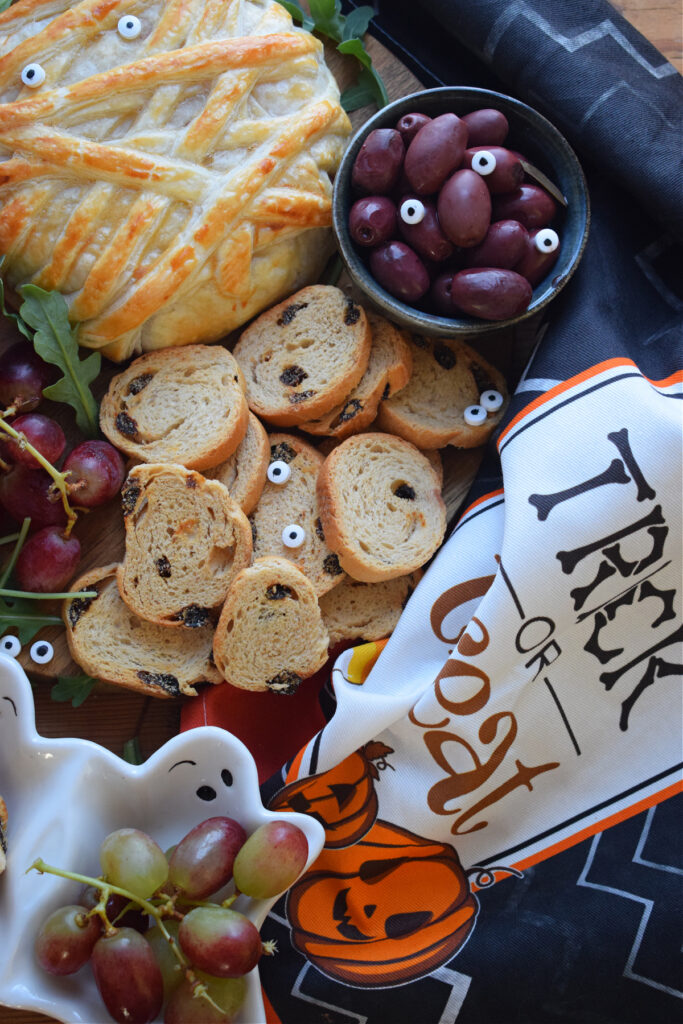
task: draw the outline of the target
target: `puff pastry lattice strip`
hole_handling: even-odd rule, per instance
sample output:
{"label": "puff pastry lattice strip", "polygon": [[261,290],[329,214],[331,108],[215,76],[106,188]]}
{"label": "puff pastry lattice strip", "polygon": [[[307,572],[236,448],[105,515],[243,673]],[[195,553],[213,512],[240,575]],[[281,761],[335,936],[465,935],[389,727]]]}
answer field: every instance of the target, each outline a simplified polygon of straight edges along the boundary
{"label": "puff pastry lattice strip", "polygon": [[[0,16],[0,253],[4,253],[7,284],[15,288],[29,281],[64,293],[81,342],[118,361],[141,351],[216,339],[317,276],[331,247],[331,181],[351,126],[339,103],[339,90],[324,62],[321,44],[307,32],[295,28],[285,9],[269,0],[84,0],[71,6],[58,0],[20,0]],[[37,90],[22,85],[21,70],[35,62],[45,70],[45,80]],[[137,39],[124,39],[116,29],[123,15],[135,15],[143,26]]]}

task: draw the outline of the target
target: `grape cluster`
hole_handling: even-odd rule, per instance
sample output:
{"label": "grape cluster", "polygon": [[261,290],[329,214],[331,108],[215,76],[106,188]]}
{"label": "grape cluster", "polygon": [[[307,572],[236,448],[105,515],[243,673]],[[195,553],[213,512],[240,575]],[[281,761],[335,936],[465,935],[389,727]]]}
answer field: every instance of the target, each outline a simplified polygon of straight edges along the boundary
{"label": "grape cluster", "polygon": [[[257,965],[262,954],[274,952],[249,918],[231,907],[239,893],[257,900],[273,897],[285,891],[301,873],[309,855],[305,833],[288,820],[274,819],[260,826],[248,837],[242,825],[230,817],[218,816],[203,820],[165,853],[152,837],[137,829],[122,828],[107,835],[100,847],[101,878],[96,879],[51,867],[38,860],[33,868],[86,883],[78,902],[57,908],[43,923],[35,940],[35,956],[42,969],[54,975],[72,975],[89,963],[103,1003],[116,1024],[150,1024],[164,1008],[164,1024],[232,1024],[246,996],[246,974]],[[233,892],[222,900],[220,891],[232,881]]]}
{"label": "grape cluster", "polygon": [[[20,587],[27,592],[51,593],[63,590],[75,573],[81,554],[80,541],[70,533],[76,515],[69,506],[85,509],[94,508],[111,500],[120,490],[125,474],[124,462],[118,450],[106,441],[88,440],[81,442],[65,455],[67,441],[61,426],[53,418],[35,412],[43,398],[42,391],[52,380],[51,367],[38,357],[26,342],[18,342],[6,350],[0,361],[0,413],[3,429],[0,433],[0,458],[3,471],[0,477],[0,506],[9,517],[19,523],[30,517],[32,534],[23,546],[16,565],[16,574]],[[62,480],[62,498],[55,484],[56,478]]]}

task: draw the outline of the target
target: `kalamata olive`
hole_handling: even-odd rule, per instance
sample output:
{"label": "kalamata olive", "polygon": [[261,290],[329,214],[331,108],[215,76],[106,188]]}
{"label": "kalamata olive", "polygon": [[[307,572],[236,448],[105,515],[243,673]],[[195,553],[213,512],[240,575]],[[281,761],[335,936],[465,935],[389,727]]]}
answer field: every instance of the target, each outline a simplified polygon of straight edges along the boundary
{"label": "kalamata olive", "polygon": [[[440,262],[448,258],[452,255],[454,248],[452,244],[444,234],[440,227],[435,203],[426,198],[404,197],[399,207],[398,228],[403,239],[423,258],[431,261]],[[418,203],[422,210],[422,216],[418,219],[409,218],[409,211],[415,208]]]}
{"label": "kalamata olive", "polygon": [[[468,148],[465,152],[463,158],[463,167],[472,168],[475,160],[474,169],[483,176],[488,189],[493,195],[513,191],[522,183],[524,176],[524,169],[518,156],[503,147],[493,146]],[[494,168],[476,166],[477,156],[485,164],[494,164]]]}
{"label": "kalamata olive", "polygon": [[460,165],[467,143],[467,130],[462,120],[452,113],[446,113],[431,120],[419,129],[406,151],[404,166],[406,175],[414,191],[421,195],[436,193],[450,174]]}
{"label": "kalamata olive", "polygon": [[535,229],[528,233],[522,256],[514,268],[516,272],[526,278],[532,286],[536,286],[546,275],[556,262],[560,251],[559,246],[552,250],[538,248],[536,243],[539,233],[546,229]]}
{"label": "kalamata olive", "polygon": [[509,128],[508,120],[503,113],[491,108],[481,108],[461,117],[467,126],[469,135],[468,145],[472,147],[479,146],[501,145],[507,136]]}
{"label": "kalamata olive", "polygon": [[415,303],[427,293],[430,283],[428,271],[416,253],[404,243],[396,241],[389,241],[370,252],[370,269],[375,280],[393,296],[407,303]]}
{"label": "kalamata olive", "polygon": [[409,144],[420,129],[432,119],[425,114],[416,112],[403,115],[396,124],[396,128],[402,136],[405,145],[408,146]]}
{"label": "kalamata olive", "polygon": [[491,224],[483,241],[478,245],[466,251],[465,260],[466,267],[490,267],[508,269],[513,269],[525,253],[528,236],[527,230],[518,221],[510,220],[503,220]]}
{"label": "kalamata olive", "polygon": [[365,247],[375,246],[396,236],[397,230],[397,213],[395,204],[387,196],[372,196],[358,199],[351,208],[349,216],[349,232],[352,239],[359,245]]}
{"label": "kalamata olive", "polygon": [[524,184],[512,192],[493,197],[492,220],[512,219],[520,222],[529,230],[547,226],[553,219],[556,212],[556,203],[548,193],[540,186],[533,184]]}
{"label": "kalamata olive", "polygon": [[362,193],[386,195],[393,189],[399,176],[405,153],[405,148],[400,133],[393,129],[374,129],[365,139],[354,162],[351,178],[353,188]]}
{"label": "kalamata olive", "polygon": [[437,202],[437,212],[441,228],[447,237],[457,246],[470,247],[479,244],[485,236],[491,220],[491,197],[488,189],[480,175],[469,169],[462,169],[453,174],[446,182],[440,191]]}
{"label": "kalamata olive", "polygon": [[454,309],[482,319],[498,321],[515,317],[527,309],[532,297],[532,288],[527,280],[513,270],[494,268],[473,268],[460,271],[454,275],[451,287],[451,293]]}
{"label": "kalamata olive", "polygon": [[447,317],[453,317],[456,312],[453,305],[451,293],[452,282],[454,273],[450,271],[441,274],[434,279],[430,289],[429,296],[431,303],[438,314]]}

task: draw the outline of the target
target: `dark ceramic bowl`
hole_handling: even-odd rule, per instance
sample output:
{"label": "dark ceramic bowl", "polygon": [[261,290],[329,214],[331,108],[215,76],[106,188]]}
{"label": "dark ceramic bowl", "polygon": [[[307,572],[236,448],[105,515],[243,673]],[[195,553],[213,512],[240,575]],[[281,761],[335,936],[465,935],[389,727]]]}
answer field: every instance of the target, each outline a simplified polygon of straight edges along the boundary
{"label": "dark ceramic bowl", "polygon": [[[538,313],[560,292],[575,271],[586,245],[590,219],[589,197],[583,172],[575,154],[560,132],[542,115],[521,101],[493,91],[466,87],[443,87],[412,94],[391,103],[372,116],[353,137],[346,150],[335,179],[333,199],[333,224],[338,246],[350,277],[379,311],[394,322],[416,332],[434,336],[447,336],[480,334],[517,324]],[[558,203],[558,213],[551,226],[560,235],[560,255],[547,276],[534,288],[531,302],[527,309],[515,318],[499,321],[478,319],[463,314],[446,317],[427,312],[421,307],[408,305],[391,295],[374,280],[367,266],[367,249],[365,253],[351,241],[348,229],[349,210],[357,197],[351,190],[351,173],[354,162],[364,140],[373,129],[393,127],[405,113],[421,112],[433,117],[449,112],[462,116],[479,108],[495,108],[505,114],[511,128],[503,146],[519,152],[555,185],[566,201],[566,208]]]}

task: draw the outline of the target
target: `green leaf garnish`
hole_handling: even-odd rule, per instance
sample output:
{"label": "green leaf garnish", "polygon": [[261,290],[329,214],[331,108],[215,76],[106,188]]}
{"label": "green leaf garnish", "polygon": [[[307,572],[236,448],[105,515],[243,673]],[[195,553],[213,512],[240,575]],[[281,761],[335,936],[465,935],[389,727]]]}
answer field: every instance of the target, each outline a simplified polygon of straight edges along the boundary
{"label": "green leaf garnish", "polygon": [[[337,48],[341,53],[354,55],[363,66],[356,83],[371,92],[372,98],[380,108],[388,104],[389,100],[383,81],[374,68],[370,57],[367,53],[361,40],[356,38],[351,38],[342,42]],[[354,108],[344,107],[347,111]],[[349,93],[347,89],[345,95]]]}
{"label": "green leaf garnish", "polygon": [[[6,318],[12,320],[17,328],[28,340],[32,342],[32,333],[28,328],[19,315],[7,310],[5,303],[4,282],[0,277],[0,310]],[[1,268],[5,258],[4,253],[0,258],[0,268]],[[0,7],[0,12],[5,8]]]}
{"label": "green leaf garnish", "polygon": [[135,765],[139,765],[143,763],[143,759],[140,748],[139,742],[139,738],[136,736],[124,742],[122,753],[122,758],[129,763]]}
{"label": "green leaf garnish", "polygon": [[71,707],[76,708],[83,704],[91,692],[97,680],[86,674],[74,677],[58,677],[58,681],[52,686],[50,694],[52,700],[56,702],[71,702]]}
{"label": "green leaf garnish", "polygon": [[89,436],[96,436],[98,432],[98,407],[89,387],[100,371],[101,355],[96,351],[81,361],[75,333],[69,322],[67,304],[59,292],[48,292],[35,285],[28,284],[21,287],[20,292],[24,300],[20,310],[20,318],[34,330],[33,345],[38,355],[48,363],[58,366],[64,374],[60,380],[44,389],[43,393],[46,398],[67,403],[74,409],[78,426],[83,433]]}
{"label": "green leaf garnish", "polygon": [[341,11],[341,5],[340,0],[309,0],[309,6],[315,25],[315,30],[324,34],[339,43],[343,38],[344,16]]}
{"label": "green leaf garnish", "polygon": [[295,22],[301,24],[303,28],[308,31],[312,31],[314,27],[314,21],[300,5],[294,0],[278,0],[281,4],[289,13]]}
{"label": "green leaf garnish", "polygon": [[12,5],[13,0],[0,0],[0,13],[8,9]]}
{"label": "green leaf garnish", "polygon": [[346,17],[344,21],[342,36],[342,40],[347,40],[353,38],[361,39],[366,32],[371,21],[375,13],[372,7],[366,6],[353,9]]}
{"label": "green leaf garnish", "polygon": [[56,625],[63,626],[62,619],[58,616],[42,614],[34,610],[35,607],[31,601],[19,598],[0,598],[0,636],[11,628],[15,629],[21,645],[28,644],[43,627]]}

